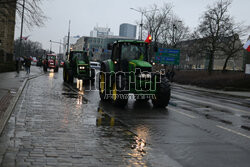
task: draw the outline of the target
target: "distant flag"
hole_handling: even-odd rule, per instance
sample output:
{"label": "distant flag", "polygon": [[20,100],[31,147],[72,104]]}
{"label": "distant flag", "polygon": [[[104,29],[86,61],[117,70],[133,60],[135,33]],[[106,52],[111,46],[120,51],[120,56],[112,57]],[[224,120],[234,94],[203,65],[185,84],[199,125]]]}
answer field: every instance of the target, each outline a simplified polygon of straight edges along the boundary
{"label": "distant flag", "polygon": [[26,40],[30,37],[28,36],[26,37],[21,37],[21,39]]}
{"label": "distant flag", "polygon": [[250,51],[250,40],[249,40],[244,44],[243,48],[246,49],[249,53]]}
{"label": "distant flag", "polygon": [[152,38],[150,34],[148,34],[148,36],[146,40],[144,41],[149,44],[150,42],[151,44]]}

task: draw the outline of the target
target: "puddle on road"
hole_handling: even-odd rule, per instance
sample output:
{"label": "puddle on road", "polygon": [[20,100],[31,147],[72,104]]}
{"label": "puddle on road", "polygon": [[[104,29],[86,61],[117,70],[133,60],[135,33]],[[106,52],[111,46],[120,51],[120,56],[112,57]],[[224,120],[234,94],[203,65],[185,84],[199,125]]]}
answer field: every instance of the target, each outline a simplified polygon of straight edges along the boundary
{"label": "puddle on road", "polygon": [[79,95],[76,93],[72,92],[68,92],[66,93],[62,93],[62,95],[66,96],[68,98],[78,98]]}
{"label": "puddle on road", "polygon": [[102,108],[98,108],[98,115],[96,121],[96,126],[109,126],[113,127],[114,126],[122,126],[124,125],[120,122],[116,120],[115,119],[115,118],[110,116],[104,112],[103,113],[103,109]]}
{"label": "puddle on road", "polygon": [[[105,127],[110,126],[108,127],[113,127],[119,137],[125,140],[129,141],[129,145],[126,147],[131,148],[131,152],[128,153],[128,155],[134,158],[141,159],[143,155],[144,157],[146,154],[146,149],[147,151],[146,145],[146,141],[143,139],[137,136],[136,134],[129,130],[128,129],[127,125],[124,124],[118,120],[104,112],[102,108],[99,107],[97,111],[98,113],[98,115],[96,119],[96,126],[99,127]],[[113,131],[106,134],[105,135],[106,137],[110,137],[114,136]]]}
{"label": "puddle on road", "polygon": [[241,117],[245,118],[250,120],[250,115],[241,115]]}
{"label": "puddle on road", "polygon": [[88,100],[84,98],[85,97],[81,94],[80,94],[73,92],[63,92],[62,95],[63,95],[67,98],[77,99],[77,104],[85,104],[89,101]]}
{"label": "puddle on road", "polygon": [[250,131],[250,127],[249,126],[241,125],[241,127],[242,129]]}
{"label": "puddle on road", "polygon": [[227,124],[232,125],[232,122],[230,121],[224,120],[214,116],[207,114],[205,114],[205,117],[208,119],[221,122]]}

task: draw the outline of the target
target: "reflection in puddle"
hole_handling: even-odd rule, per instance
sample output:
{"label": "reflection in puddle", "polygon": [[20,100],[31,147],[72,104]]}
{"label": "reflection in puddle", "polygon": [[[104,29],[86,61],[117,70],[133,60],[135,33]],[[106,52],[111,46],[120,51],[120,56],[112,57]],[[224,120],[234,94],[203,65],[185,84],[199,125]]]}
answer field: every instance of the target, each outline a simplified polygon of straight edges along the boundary
{"label": "reflection in puddle", "polygon": [[[96,126],[99,127],[105,127],[101,130],[107,130],[107,126],[113,127],[111,131],[112,132],[108,131],[102,136],[109,137],[113,137],[117,135],[117,137],[123,139],[121,140],[129,141],[127,146],[126,144],[127,149],[128,149],[125,155],[126,155],[124,161],[129,162],[130,165],[131,163],[131,166],[147,166],[147,160],[146,155],[147,151],[146,144],[146,140],[145,140],[148,136],[148,128],[145,129],[145,126],[144,128],[140,127],[136,129],[137,133],[137,135],[128,129],[128,127],[114,117],[110,116],[105,112],[103,110],[100,106],[97,111],[98,111],[98,115],[96,119]],[[127,156],[132,157],[128,159]],[[141,138],[145,136],[145,139]]]}
{"label": "reflection in puddle", "polygon": [[53,80],[54,74],[55,76],[54,72],[51,73],[50,71],[49,76],[50,81],[52,78]]}
{"label": "reflection in puddle", "polygon": [[142,153],[146,153],[145,148],[146,144],[145,140],[142,139],[136,136],[135,139],[136,143],[132,145],[132,147],[131,148],[136,150],[137,151]]}
{"label": "reflection in puddle", "polygon": [[81,80],[77,79],[77,90],[78,88],[80,92],[84,93],[83,86],[83,80]]}
{"label": "reflection in puddle", "polygon": [[116,121],[114,117],[111,117],[104,112],[103,113],[103,109],[102,108],[98,108],[98,114],[96,122],[96,126],[112,126],[110,127],[117,126],[121,126],[121,123],[117,121]]}

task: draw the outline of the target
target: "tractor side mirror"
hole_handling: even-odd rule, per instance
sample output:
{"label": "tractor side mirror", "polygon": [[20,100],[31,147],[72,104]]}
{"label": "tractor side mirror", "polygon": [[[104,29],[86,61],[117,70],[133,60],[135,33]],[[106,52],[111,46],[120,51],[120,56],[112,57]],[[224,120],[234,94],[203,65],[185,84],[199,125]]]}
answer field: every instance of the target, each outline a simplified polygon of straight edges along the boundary
{"label": "tractor side mirror", "polygon": [[112,44],[108,44],[107,47],[108,50],[112,50]]}

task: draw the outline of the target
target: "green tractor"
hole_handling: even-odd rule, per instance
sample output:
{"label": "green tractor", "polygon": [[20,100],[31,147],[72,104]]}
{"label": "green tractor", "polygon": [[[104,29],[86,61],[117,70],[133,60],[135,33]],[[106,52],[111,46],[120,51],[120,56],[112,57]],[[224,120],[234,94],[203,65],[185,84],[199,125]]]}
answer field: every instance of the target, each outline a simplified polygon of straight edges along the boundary
{"label": "green tractor", "polygon": [[65,62],[63,68],[63,76],[64,82],[73,83],[74,79],[75,78],[80,79],[84,79],[91,80],[91,81],[95,80],[95,69],[91,69],[90,64],[89,55],[88,57],[88,52],[84,51],[73,51],[71,50],[68,56],[68,58]]}
{"label": "green tractor", "polygon": [[150,64],[148,52],[149,47],[148,43],[142,41],[126,40],[121,40],[115,42],[112,46],[112,50],[111,59],[106,60],[101,63],[101,68],[99,76],[99,94],[102,101],[111,101],[114,105],[118,106],[123,107],[127,104],[129,97],[132,97],[139,101],[147,101],[151,99],[154,107],[160,108],[164,108],[168,105],[170,98],[170,86],[169,82],[163,73],[163,71],[159,72],[153,72],[151,62]]}

